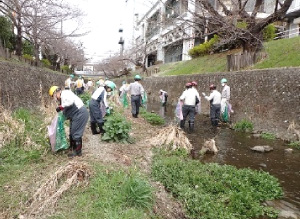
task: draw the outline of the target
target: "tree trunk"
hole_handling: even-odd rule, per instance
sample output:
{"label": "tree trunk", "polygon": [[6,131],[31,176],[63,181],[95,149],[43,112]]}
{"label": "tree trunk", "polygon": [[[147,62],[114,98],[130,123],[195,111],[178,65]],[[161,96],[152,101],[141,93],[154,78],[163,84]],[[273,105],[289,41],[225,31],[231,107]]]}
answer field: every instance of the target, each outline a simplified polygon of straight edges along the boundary
{"label": "tree trunk", "polygon": [[17,31],[16,42],[16,55],[18,56],[22,56],[23,45],[22,40],[22,33],[21,20],[22,19],[18,18],[18,25],[16,27]]}

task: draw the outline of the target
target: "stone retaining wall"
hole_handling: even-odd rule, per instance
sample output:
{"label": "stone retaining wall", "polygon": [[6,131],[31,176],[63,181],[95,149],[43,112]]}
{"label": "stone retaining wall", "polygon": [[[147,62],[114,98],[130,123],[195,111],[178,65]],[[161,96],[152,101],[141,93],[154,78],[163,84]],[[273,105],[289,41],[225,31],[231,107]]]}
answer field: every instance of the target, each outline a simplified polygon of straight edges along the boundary
{"label": "stone retaining wall", "polygon": [[[142,82],[148,93],[148,98],[152,100],[159,101],[159,90],[162,89],[168,92],[169,96],[169,103],[176,104],[180,95],[183,92],[185,83],[194,80],[198,82],[198,90],[201,96],[202,91],[209,95],[209,86],[212,82],[217,85],[217,89],[221,92],[221,87],[220,80],[224,77],[228,79],[228,84],[231,88],[231,101],[233,108],[232,121],[235,122],[244,119],[248,119],[252,121],[256,129],[267,132],[276,133],[278,137],[291,139],[294,136],[286,134],[290,122],[294,121],[300,125],[300,68],[284,68],[280,69],[257,70],[228,73],[200,74],[198,75],[155,77],[147,78]],[[202,112],[208,114],[209,112],[209,104],[202,96]]]}
{"label": "stone retaining wall", "polygon": [[68,76],[58,73],[52,71],[44,69],[29,66],[23,63],[13,63],[4,61],[0,61],[0,104],[6,108],[17,109],[15,108],[24,107],[30,108],[33,107],[40,106],[42,97],[44,98],[44,102],[51,99],[48,95],[48,91],[51,85],[63,86],[65,80]]}

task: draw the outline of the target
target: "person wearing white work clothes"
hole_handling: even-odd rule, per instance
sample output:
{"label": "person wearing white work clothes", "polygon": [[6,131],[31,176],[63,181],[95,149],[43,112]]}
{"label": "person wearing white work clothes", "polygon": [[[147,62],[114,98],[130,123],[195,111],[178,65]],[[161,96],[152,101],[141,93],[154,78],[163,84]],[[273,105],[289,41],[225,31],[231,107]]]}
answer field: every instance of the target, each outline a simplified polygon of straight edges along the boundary
{"label": "person wearing white work clothes", "polygon": [[210,96],[206,96],[205,93],[202,93],[206,100],[210,101],[210,112],[211,124],[214,126],[218,126],[218,123],[220,119],[221,100],[221,93],[216,90],[216,86],[213,84],[209,87],[211,91],[211,92]]}
{"label": "person wearing white work clothes", "polygon": [[69,78],[65,80],[65,88],[66,90],[70,90],[71,89],[71,85],[75,83],[74,81],[73,83],[72,79],[74,78],[74,76],[72,73]]}
{"label": "person wearing white work clothes", "polygon": [[[227,80],[228,79],[224,78],[221,80],[221,84],[223,88],[221,94],[221,115],[222,113],[222,116],[225,111],[226,107],[228,108],[226,109],[229,110],[230,92],[230,88],[227,84]],[[229,111],[228,111],[227,114],[228,112],[228,118],[230,113]]]}
{"label": "person wearing white work clothes", "polygon": [[192,85],[191,83],[187,83],[186,85],[186,89],[182,94],[179,99],[183,102],[182,112],[183,118],[184,119],[180,121],[180,126],[183,130],[184,129],[186,118],[187,120],[187,116],[189,116],[189,131],[192,132],[193,132],[194,128],[195,114],[195,110],[197,95],[197,93],[195,89],[192,89]]}
{"label": "person wearing white work clothes", "polygon": [[167,102],[167,98],[168,96],[167,92],[161,89],[160,92],[160,99],[162,106],[166,106]]}
{"label": "person wearing white work clothes", "polygon": [[59,102],[59,106],[55,109],[58,112],[62,111],[65,117],[70,120],[70,147],[72,150],[72,152],[68,154],[69,157],[80,156],[82,155],[82,138],[85,127],[88,121],[88,112],[81,99],[77,96],[70,90],[62,90],[57,86],[52,86],[49,90],[49,95],[54,98]]}
{"label": "person wearing white work clothes", "polygon": [[140,82],[141,78],[141,76],[140,75],[136,75],[134,78],[135,82],[130,84],[126,89],[126,91],[130,91],[131,97],[132,117],[133,116],[134,118],[138,118],[139,111],[140,105],[141,107],[141,102],[145,92],[143,87]]}
{"label": "person wearing white work clothes", "polygon": [[[109,107],[107,101],[107,92],[109,92],[116,88],[115,87],[114,83],[110,82],[107,82],[104,87],[100,87],[92,94],[91,99],[89,103],[90,115],[90,120],[91,130],[93,135],[97,134],[104,133],[103,125],[104,125],[103,115],[101,111],[101,104],[104,104],[106,109],[110,108]],[[97,131],[97,126],[98,126],[100,131]]]}

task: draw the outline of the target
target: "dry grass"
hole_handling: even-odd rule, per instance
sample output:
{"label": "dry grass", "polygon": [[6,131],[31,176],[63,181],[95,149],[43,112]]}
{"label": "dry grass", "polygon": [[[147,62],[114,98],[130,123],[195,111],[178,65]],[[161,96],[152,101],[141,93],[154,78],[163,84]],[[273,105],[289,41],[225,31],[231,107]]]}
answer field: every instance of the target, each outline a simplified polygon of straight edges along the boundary
{"label": "dry grass", "polygon": [[173,125],[172,125],[159,130],[158,132],[155,136],[148,140],[152,146],[164,146],[168,149],[171,150],[175,150],[181,148],[186,149],[189,153],[193,148],[193,147],[189,140],[181,129]]}
{"label": "dry grass", "polygon": [[86,185],[90,176],[91,176],[91,172],[90,168],[86,163],[82,162],[72,161],[65,166],[61,167],[53,174],[47,178],[47,179],[39,188],[28,202],[29,206],[24,214],[19,216],[21,218],[40,218],[48,214],[51,214],[58,200],[62,194],[73,186],[77,185],[82,184]]}
{"label": "dry grass", "polygon": [[16,135],[24,133],[25,127],[25,126],[24,122],[20,121],[17,120],[13,118],[10,111],[5,109],[1,106],[0,107],[0,148],[14,139]]}

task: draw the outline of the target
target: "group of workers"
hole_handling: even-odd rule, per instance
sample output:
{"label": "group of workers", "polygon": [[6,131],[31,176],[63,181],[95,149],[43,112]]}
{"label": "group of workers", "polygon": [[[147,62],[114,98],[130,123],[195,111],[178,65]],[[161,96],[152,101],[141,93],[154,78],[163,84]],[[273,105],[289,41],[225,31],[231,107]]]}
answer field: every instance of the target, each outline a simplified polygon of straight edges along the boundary
{"label": "group of workers", "polygon": [[[91,97],[89,104],[89,113],[83,102],[77,95],[80,95],[84,89],[84,82],[79,84],[83,86],[78,86],[77,81],[82,80],[82,76],[75,82],[71,82],[75,75],[71,75],[65,82],[65,89],[62,90],[59,86],[52,86],[49,90],[49,95],[57,101],[58,105],[56,109],[57,112],[62,111],[66,119],[70,120],[70,132],[69,139],[71,152],[68,155],[69,157],[80,156],[82,155],[82,137],[87,123],[90,117],[90,126],[93,135],[104,133],[104,129],[103,129],[105,113],[109,113],[110,109],[107,100],[109,94],[114,92],[116,86],[114,82],[107,80],[100,80],[96,82],[96,88]],[[122,89],[124,93],[130,92],[131,96],[132,116],[137,119],[139,113],[139,109],[144,98],[144,89],[140,82],[142,77],[139,75],[135,75],[133,83],[129,84],[124,83],[124,87]],[[75,83],[75,94],[71,89],[73,83]]]}
{"label": "group of workers", "polygon": [[[221,119],[224,122],[228,122],[230,112],[232,112],[230,102],[229,104],[230,96],[230,88],[227,84],[227,79],[223,78],[221,81],[221,85],[223,88],[221,93],[215,88],[217,88],[215,84],[210,84],[209,88],[211,92],[208,97],[204,92],[202,94],[206,100],[210,102],[210,117],[212,126],[217,127]],[[200,105],[201,99],[199,94],[196,88],[198,83],[194,80],[193,82],[189,82],[185,84],[186,89],[183,92],[179,99],[182,104],[182,116],[183,118],[180,122],[180,127],[184,129],[185,127],[185,123],[188,116],[189,118],[189,130],[191,133],[194,129],[195,114],[200,111]]]}
{"label": "group of workers", "polygon": [[[62,111],[65,117],[70,120],[70,134],[69,138],[71,151],[68,155],[69,157],[80,156],[82,155],[82,137],[87,123],[90,118],[90,124],[92,135],[100,134],[105,132],[103,128],[104,124],[104,117],[106,113],[109,113],[110,109],[107,99],[113,93],[116,88],[115,82],[100,80],[96,82],[96,86],[89,102],[89,113],[81,99],[77,96],[83,92],[85,86],[82,77],[79,77],[76,82],[71,82],[75,75],[71,75],[65,82],[65,89],[62,90],[59,86],[52,86],[49,90],[49,95],[55,99],[58,103],[56,110],[58,112]],[[191,132],[194,130],[195,114],[200,112],[201,104],[201,98],[197,90],[197,81],[186,83],[185,89],[179,99],[181,104],[182,116],[180,123],[180,127],[184,129],[186,120],[189,116],[189,129]],[[208,88],[212,91],[208,97],[204,92],[202,94],[206,100],[210,101],[210,116],[212,125],[217,127],[220,120],[220,115],[225,112],[230,113],[231,109],[229,102],[230,98],[230,88],[227,84],[227,80],[224,78],[220,81],[223,88],[222,93],[216,90],[216,85],[212,84]],[[129,92],[131,96],[131,111],[133,118],[138,118],[140,108],[146,97],[145,90],[141,83],[141,75],[135,75],[133,83],[128,84],[124,81],[119,90],[119,94],[120,98],[127,98],[127,93]],[[161,105],[165,108],[167,101],[168,95],[166,91],[160,90],[160,95]],[[72,84],[75,84],[75,94],[72,90]],[[94,86],[91,82],[89,86]]]}

